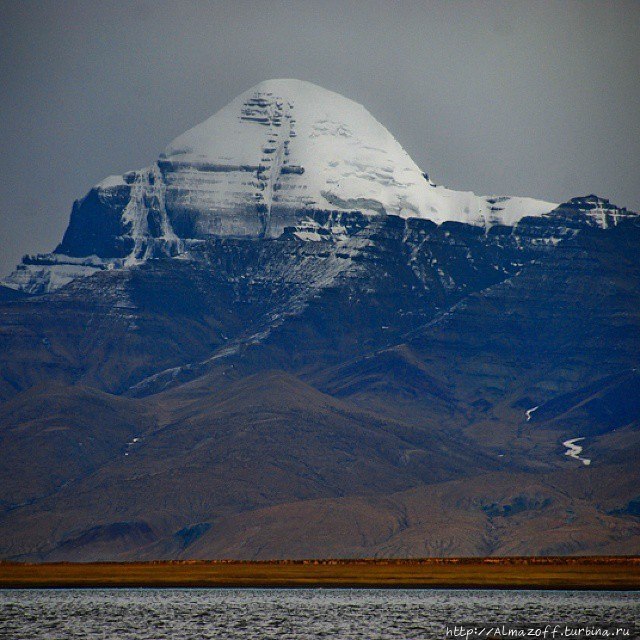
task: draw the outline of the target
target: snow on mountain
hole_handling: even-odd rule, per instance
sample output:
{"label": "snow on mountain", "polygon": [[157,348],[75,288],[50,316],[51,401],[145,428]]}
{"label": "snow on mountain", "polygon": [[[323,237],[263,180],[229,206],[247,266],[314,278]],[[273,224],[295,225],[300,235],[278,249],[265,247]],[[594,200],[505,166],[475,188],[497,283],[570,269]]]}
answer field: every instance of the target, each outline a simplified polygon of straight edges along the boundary
{"label": "snow on mountain", "polygon": [[[384,215],[428,219],[438,224],[453,220],[486,228],[499,224],[513,226],[524,217],[549,215],[558,205],[550,202],[505,196],[479,196],[434,185],[387,130],[364,107],[336,93],[297,79],[266,80],[245,92],[207,120],[174,139],[151,167],[106,178],[75,204],[64,239],[52,254],[26,257],[3,284],[35,294],[54,290],[74,279],[105,269],[128,267],[157,256],[189,256],[189,245],[213,237],[254,238],[277,238],[292,226],[298,239],[308,241],[344,239],[344,227],[331,221],[323,230],[310,217],[317,212],[344,213],[356,212],[373,217]],[[620,211],[604,200],[584,203],[582,198],[574,208],[601,226],[618,221],[606,212]]]}
{"label": "snow on mountain", "polygon": [[[175,171],[167,187],[168,193],[175,193],[174,203],[189,208],[216,212],[212,219],[203,220],[202,225],[218,223],[221,211],[233,216],[251,205],[261,207],[266,233],[274,211],[303,209],[356,210],[366,213],[428,218],[438,223],[453,220],[485,225],[499,223],[512,224],[525,215],[539,215],[555,208],[556,204],[524,198],[485,198],[433,185],[389,132],[362,106],[340,95],[307,82],[289,79],[264,81],[242,94],[210,118],[175,139],[161,156],[160,165]],[[222,224],[238,232],[233,220]]]}
{"label": "snow on mountain", "polygon": [[101,270],[115,268],[113,264],[96,256],[89,256],[85,258],[76,258],[56,253],[46,254],[26,255],[13,272],[1,283],[8,287],[30,294],[40,294],[56,290],[78,278],[89,276]]}

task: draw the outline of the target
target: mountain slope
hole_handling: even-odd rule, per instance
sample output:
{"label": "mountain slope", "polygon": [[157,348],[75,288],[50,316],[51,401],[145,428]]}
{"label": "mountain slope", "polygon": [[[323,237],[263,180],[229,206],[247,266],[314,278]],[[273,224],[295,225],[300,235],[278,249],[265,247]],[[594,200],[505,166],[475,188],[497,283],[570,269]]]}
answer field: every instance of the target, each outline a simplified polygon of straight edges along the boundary
{"label": "mountain slope", "polygon": [[[5,513],[0,522],[3,557],[38,560],[96,560],[100,559],[230,557],[236,558],[470,555],[597,553],[633,553],[640,533],[640,523],[632,514],[639,479],[636,465],[620,460],[584,467],[559,458],[554,471],[524,473],[511,463],[481,452],[481,447],[430,429],[382,419],[321,393],[287,374],[273,371],[225,384],[201,385],[197,397],[178,388],[149,400],[122,400],[131,415],[144,415],[146,427],[137,425],[135,439],[113,451],[103,464],[53,493]],[[84,407],[83,394],[102,399],[105,395],[81,389],[64,407]],[[21,406],[34,408],[29,396],[19,397]]]}
{"label": "mountain slope", "polygon": [[116,455],[126,451],[128,445],[146,426],[148,418],[140,406],[128,399],[112,396],[93,389],[50,384],[32,388],[0,406],[0,444],[5,462],[0,469],[0,506],[9,511],[44,498],[89,475]]}
{"label": "mountain slope", "polygon": [[[283,372],[266,372],[232,383],[218,390],[213,387],[206,398],[182,400],[174,391],[169,401],[120,400],[132,416],[147,415],[144,423],[127,432],[128,444],[97,424],[93,425],[114,444],[101,464],[67,486],[59,486],[54,494],[6,512],[0,523],[3,556],[87,559],[100,557],[105,533],[122,536],[122,523],[135,523],[135,529],[170,547],[176,533],[197,522],[210,523],[228,515],[284,503],[344,495],[373,495],[476,472],[490,463],[483,455],[441,435],[390,421],[384,421],[323,394]],[[77,395],[69,397],[67,407],[87,408],[87,403]],[[36,412],[37,404],[20,396],[10,404],[25,405]],[[53,460],[36,461],[37,468],[53,470]],[[46,427],[62,418],[41,417]],[[124,419],[104,414],[103,419],[122,423]],[[73,458],[72,452],[61,450],[59,456]],[[56,518],[52,520],[49,511],[55,506]],[[93,556],[95,543],[101,552]],[[8,486],[7,495],[16,500]],[[22,483],[13,491],[23,491]]]}

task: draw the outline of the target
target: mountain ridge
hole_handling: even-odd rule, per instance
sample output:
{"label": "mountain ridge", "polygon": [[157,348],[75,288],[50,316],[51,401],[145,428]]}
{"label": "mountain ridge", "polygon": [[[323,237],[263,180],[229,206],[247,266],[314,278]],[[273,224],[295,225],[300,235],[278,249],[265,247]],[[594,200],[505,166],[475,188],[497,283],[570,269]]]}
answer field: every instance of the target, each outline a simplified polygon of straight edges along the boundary
{"label": "mountain ridge", "polygon": [[514,223],[525,215],[541,215],[557,205],[528,198],[479,197],[469,192],[458,192],[433,185],[388,131],[359,104],[310,83],[296,80],[269,80],[250,88],[213,116],[175,139],[149,168],[106,178],[73,205],[70,222],[60,245],[52,253],[29,256],[4,281],[5,286],[31,293],[51,292],[78,277],[89,276],[101,270],[125,268],[159,256],[188,258],[192,244],[211,237],[277,238],[289,227],[300,227],[295,233],[300,240],[312,241],[343,235],[340,223],[321,227],[309,221],[308,213],[359,212],[369,216],[392,215],[430,219],[436,221],[457,220],[485,226]]}

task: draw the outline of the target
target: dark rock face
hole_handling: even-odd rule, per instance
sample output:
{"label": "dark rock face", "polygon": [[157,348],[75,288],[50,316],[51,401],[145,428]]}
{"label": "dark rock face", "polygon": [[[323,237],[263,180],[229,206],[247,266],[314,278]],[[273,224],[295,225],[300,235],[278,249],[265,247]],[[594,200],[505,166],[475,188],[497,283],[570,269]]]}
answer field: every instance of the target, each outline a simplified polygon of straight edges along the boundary
{"label": "dark rock face", "polygon": [[77,257],[95,255],[101,258],[123,258],[129,254],[133,247],[133,241],[126,237],[127,230],[122,217],[131,195],[131,188],[127,184],[116,188],[108,189],[93,188],[84,198],[74,203],[69,224],[62,241],[54,253]]}
{"label": "dark rock face", "polygon": [[8,302],[23,299],[28,296],[22,292],[0,285],[0,303]]}
{"label": "dark rock face", "polygon": [[[80,258],[122,259],[134,249],[148,256],[142,265],[97,271],[46,295],[0,298],[0,437],[16,453],[2,457],[8,477],[20,477],[31,461],[32,481],[8,485],[0,505],[0,555],[5,558],[68,559],[183,557],[271,557],[576,553],[638,553],[640,525],[636,512],[640,434],[637,369],[640,356],[640,227],[637,217],[593,196],[573,200],[546,216],[522,219],[516,226],[486,229],[463,224],[323,211],[300,212],[277,238],[194,238],[188,223],[151,198],[146,201],[148,235],[165,248],[183,243],[179,257],[162,249],[155,258],[122,227],[123,211],[138,178],[133,175],[125,186],[87,196],[76,208],[59,252]],[[579,436],[590,466],[566,455],[562,442]],[[167,218],[178,240],[168,242]]]}

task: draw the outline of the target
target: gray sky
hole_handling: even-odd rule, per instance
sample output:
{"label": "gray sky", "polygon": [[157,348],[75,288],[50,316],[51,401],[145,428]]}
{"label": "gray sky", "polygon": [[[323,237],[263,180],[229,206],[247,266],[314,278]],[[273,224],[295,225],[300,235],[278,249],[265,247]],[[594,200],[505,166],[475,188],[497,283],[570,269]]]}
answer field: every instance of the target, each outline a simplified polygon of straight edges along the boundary
{"label": "gray sky", "polygon": [[62,237],[73,201],[106,175],[147,166],[173,137],[212,114],[241,92],[264,79],[287,76],[311,81],[360,102],[393,133],[412,158],[440,184],[484,194],[524,195],[559,201],[593,192],[638,211],[640,205],[640,1],[627,2],[509,2],[320,0],[310,1],[136,2],[33,2],[0,0],[0,132],[3,140],[0,161],[0,274],[6,273],[25,252],[50,251]]}

